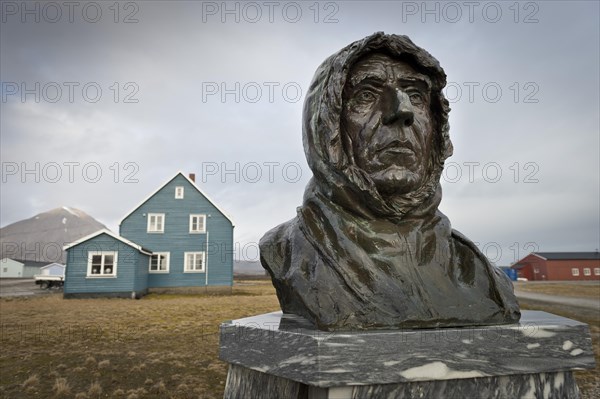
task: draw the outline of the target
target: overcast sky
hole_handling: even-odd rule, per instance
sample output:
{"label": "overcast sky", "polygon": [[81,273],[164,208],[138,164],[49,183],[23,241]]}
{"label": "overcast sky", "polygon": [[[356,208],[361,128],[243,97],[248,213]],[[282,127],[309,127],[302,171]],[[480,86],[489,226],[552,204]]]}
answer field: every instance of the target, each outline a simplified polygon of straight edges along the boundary
{"label": "overcast sky", "polygon": [[118,222],[133,207],[179,171],[195,173],[200,188],[234,219],[238,259],[257,260],[256,242],[267,230],[293,217],[311,173],[304,157],[301,133],[301,110],[307,88],[319,63],[347,44],[378,31],[405,34],[438,59],[448,75],[447,96],[451,104],[450,122],[455,154],[448,161],[442,183],[444,194],[440,208],[450,219],[454,228],[471,238],[499,265],[507,265],[533,251],[595,251],[600,245],[599,8],[598,1],[506,2],[231,2],[153,1],[91,2],[2,2],[0,41],[2,191],[1,196],[1,227],[62,205],[82,209],[118,233]]}

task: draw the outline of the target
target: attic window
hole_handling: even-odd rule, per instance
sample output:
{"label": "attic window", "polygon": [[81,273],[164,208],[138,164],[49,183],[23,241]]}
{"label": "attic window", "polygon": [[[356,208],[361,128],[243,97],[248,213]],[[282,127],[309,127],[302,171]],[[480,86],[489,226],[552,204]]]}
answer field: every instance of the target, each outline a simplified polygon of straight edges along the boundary
{"label": "attic window", "polygon": [[184,197],[184,187],[182,186],[178,186],[176,187],[175,188],[175,199],[183,199]]}

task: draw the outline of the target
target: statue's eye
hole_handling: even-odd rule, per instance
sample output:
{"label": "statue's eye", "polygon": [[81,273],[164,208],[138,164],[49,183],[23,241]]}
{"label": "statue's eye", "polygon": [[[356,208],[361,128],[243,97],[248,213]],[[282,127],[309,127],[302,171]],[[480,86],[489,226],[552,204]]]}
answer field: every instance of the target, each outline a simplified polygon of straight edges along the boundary
{"label": "statue's eye", "polygon": [[423,105],[425,101],[424,98],[424,97],[421,93],[417,92],[411,92],[409,96],[410,100],[413,105],[418,106]]}
{"label": "statue's eye", "polygon": [[364,89],[358,92],[354,97],[356,102],[360,104],[366,104],[371,103],[375,101],[377,97],[373,91],[365,89]]}

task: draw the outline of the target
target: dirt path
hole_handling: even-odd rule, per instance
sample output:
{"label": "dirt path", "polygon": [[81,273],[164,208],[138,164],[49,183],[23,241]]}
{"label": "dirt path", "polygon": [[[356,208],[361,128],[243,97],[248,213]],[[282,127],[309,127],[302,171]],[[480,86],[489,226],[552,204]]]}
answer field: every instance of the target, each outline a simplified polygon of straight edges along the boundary
{"label": "dirt path", "polygon": [[56,289],[42,289],[37,285],[35,284],[34,280],[30,278],[31,279],[0,279],[0,297],[30,296],[37,295],[45,295],[59,291]]}

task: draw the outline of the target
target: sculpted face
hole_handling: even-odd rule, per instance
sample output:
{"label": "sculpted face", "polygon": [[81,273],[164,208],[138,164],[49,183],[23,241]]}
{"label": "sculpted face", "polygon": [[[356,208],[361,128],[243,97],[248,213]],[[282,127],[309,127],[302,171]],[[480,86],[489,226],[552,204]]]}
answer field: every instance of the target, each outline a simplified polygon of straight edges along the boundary
{"label": "sculpted face", "polygon": [[370,175],[380,193],[388,195],[403,194],[416,190],[427,178],[432,149],[434,127],[430,104],[430,80],[424,75],[418,72],[407,63],[382,54],[373,54],[363,59],[353,66],[344,90],[344,102],[342,118],[342,127],[352,142],[352,149],[356,164]]}

